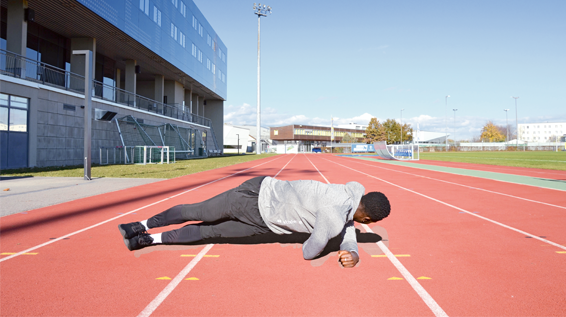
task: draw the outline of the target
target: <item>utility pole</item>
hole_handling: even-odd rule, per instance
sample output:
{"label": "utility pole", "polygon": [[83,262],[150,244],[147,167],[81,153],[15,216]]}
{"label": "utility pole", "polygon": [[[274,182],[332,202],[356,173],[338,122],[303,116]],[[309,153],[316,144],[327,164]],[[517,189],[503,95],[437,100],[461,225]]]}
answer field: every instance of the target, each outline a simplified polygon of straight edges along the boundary
{"label": "utility pole", "polygon": [[507,132],[506,139],[506,144],[509,140],[509,132],[508,115],[508,110],[510,109],[504,109],[504,110],[506,113],[506,134]]}
{"label": "utility pole", "polygon": [[456,111],[459,109],[453,109],[454,115],[454,136],[453,138],[454,142],[454,146],[456,146],[456,128],[455,117]]}
{"label": "utility pole", "polygon": [[447,116],[447,108],[448,110],[447,103],[447,98],[451,97],[448,94],[445,98],[445,135],[446,141],[445,139],[446,145],[446,151],[448,151],[448,140],[447,133],[448,129],[447,122],[448,121]]}
{"label": "utility pole", "polygon": [[519,99],[519,97],[511,97],[515,99],[516,115],[516,148],[518,151],[518,141],[519,137],[518,124],[518,118],[517,99]]}

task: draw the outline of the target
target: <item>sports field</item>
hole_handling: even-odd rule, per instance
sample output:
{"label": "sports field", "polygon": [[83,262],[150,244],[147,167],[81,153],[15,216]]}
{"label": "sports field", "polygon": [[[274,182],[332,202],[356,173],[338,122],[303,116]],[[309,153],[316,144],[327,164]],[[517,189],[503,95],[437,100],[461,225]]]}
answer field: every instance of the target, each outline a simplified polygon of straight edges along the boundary
{"label": "sports field", "polygon": [[420,153],[420,159],[425,160],[430,160],[448,162],[457,162],[481,164],[535,168],[562,170],[566,170],[566,151],[560,151],[556,152],[552,151],[480,151],[476,152],[428,152]]}
{"label": "sports field", "polygon": [[[0,226],[2,234],[0,266],[0,315],[7,316],[368,316],[566,316],[566,216],[566,172],[508,167],[498,172],[479,168],[449,167],[423,163],[390,163],[367,157],[362,159],[324,154],[290,154],[274,156],[168,180],[3,217]],[[200,244],[179,246],[155,246],[133,252],[127,251],[117,228],[118,224],[146,219],[176,204],[200,202],[261,174],[284,180],[310,179],[328,183],[360,182],[369,191],[383,191],[391,200],[392,210],[389,218],[370,226],[357,224],[361,261],[355,269],[344,269],[338,264],[335,250],[330,248],[320,259],[303,261],[300,236],[258,236],[252,239],[206,241]],[[491,174],[512,175],[513,181],[487,177]],[[530,183],[528,179],[557,184],[557,188]],[[449,173],[438,168],[450,168]]]}

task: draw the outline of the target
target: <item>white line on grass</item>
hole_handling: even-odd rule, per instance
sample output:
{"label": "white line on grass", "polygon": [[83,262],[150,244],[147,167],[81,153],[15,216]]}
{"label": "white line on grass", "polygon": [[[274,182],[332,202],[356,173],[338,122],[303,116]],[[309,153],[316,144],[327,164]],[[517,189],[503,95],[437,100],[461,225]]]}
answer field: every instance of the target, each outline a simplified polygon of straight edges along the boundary
{"label": "white line on grass", "polygon": [[333,163],[344,167],[376,179],[391,185],[413,193],[442,204],[461,211],[470,215],[480,218],[498,225],[520,233],[530,237],[560,248],[566,250],[566,246],[561,245],[532,234],[526,232],[485,217],[479,215],[455,206],[431,197],[412,190],[390,182],[366,173],[357,170],[347,166],[328,160]]}
{"label": "white line on grass", "polygon": [[163,202],[176,197],[216,182],[233,176],[246,171],[254,168],[274,161],[278,159],[279,158],[265,162],[243,170],[237,172],[204,184],[189,190],[184,191],[180,193],[166,198],[158,201],[130,211],[123,214],[101,222],[83,229],[73,232],[55,239],[14,254],[4,258],[0,259],[0,263],[1,262],[14,258],[21,255],[48,245],[80,233],[107,223],[115,220],[127,215],[146,208]]}
{"label": "white line on grass", "polygon": [[[403,276],[420,297],[436,316],[448,316],[444,311],[430,295],[411,274],[393,254],[382,241],[378,241],[377,244],[380,249],[386,254],[388,258]],[[325,180],[329,185],[330,183],[326,178],[312,162],[307,158],[313,166]],[[362,224],[366,232],[373,232],[369,226]]]}
{"label": "white line on grass", "polygon": [[[147,317],[151,315],[160,305],[172,292],[178,285],[195,266],[214,245],[209,243],[204,249],[200,251],[198,255],[191,261],[189,263],[157,296],[137,317]],[[287,163],[274,177],[274,178],[281,173],[290,162],[294,159],[295,155]]]}
{"label": "white line on grass", "polygon": [[[367,164],[359,162],[359,164],[377,168],[396,172],[415,176],[428,179],[442,182],[455,185],[487,192],[518,199],[527,201],[546,205],[563,209],[566,209],[566,207],[543,202],[529,199],[521,197],[503,193],[470,186],[452,182],[434,178],[411,173],[383,167],[371,164]],[[467,176],[466,174],[461,176]],[[409,167],[411,166],[406,166]],[[517,183],[512,183],[515,184]],[[521,185],[523,184],[518,184]]]}

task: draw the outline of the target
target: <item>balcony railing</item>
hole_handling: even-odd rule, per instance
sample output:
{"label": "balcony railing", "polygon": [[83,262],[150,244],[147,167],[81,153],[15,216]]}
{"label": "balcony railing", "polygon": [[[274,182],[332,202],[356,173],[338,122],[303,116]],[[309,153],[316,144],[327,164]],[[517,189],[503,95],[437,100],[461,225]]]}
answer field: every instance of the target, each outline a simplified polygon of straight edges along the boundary
{"label": "balcony railing", "polygon": [[[84,94],[84,76],[79,75],[44,63],[36,61],[8,51],[0,50],[0,73],[5,75],[32,81],[66,90]],[[211,120],[207,118],[184,111],[185,109],[178,106],[165,104],[94,80],[93,85],[92,97],[108,101],[138,109],[205,126],[211,127]]]}

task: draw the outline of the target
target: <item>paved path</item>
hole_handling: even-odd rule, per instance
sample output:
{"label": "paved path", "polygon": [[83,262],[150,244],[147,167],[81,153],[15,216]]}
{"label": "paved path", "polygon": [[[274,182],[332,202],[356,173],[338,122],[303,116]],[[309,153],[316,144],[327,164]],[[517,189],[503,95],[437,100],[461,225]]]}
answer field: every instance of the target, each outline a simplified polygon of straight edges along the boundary
{"label": "paved path", "polygon": [[82,178],[74,177],[2,177],[0,180],[0,216],[4,216],[53,205],[78,199],[125,189],[154,182],[162,181],[162,179],[122,178],[96,178],[90,181],[86,181]]}

